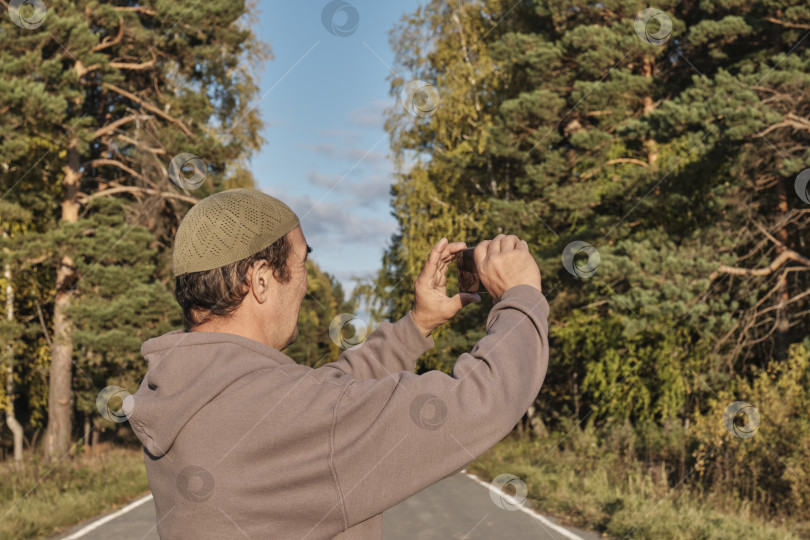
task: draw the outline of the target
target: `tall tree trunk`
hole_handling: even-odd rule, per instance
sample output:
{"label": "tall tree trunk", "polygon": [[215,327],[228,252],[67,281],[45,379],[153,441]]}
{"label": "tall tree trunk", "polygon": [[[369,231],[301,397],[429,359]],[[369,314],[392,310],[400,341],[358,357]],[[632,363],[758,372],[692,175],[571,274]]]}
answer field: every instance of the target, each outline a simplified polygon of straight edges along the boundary
{"label": "tall tree trunk", "polygon": [[[777,309],[775,315],[774,347],[773,356],[776,361],[785,363],[788,359],[790,321],[786,308],[790,295],[787,280],[780,277],[776,294]],[[781,179],[776,185],[777,203],[777,219],[788,212],[788,191],[785,185],[785,180]],[[776,247],[776,256],[780,255],[785,249],[795,247],[789,244],[789,238],[787,228],[783,227],[774,232],[774,236],[784,245]]]}
{"label": "tall tree trunk", "polygon": [[[6,423],[13,435],[13,446],[15,463],[21,463],[23,456],[23,428],[19,421],[16,419],[14,405],[15,395],[14,380],[13,376],[14,370],[14,355],[13,344],[7,345],[7,359],[8,357],[6,380],[6,393],[8,400],[8,405],[6,409]],[[4,277],[6,281],[6,312],[7,318],[11,323],[14,319],[14,289],[12,285],[12,276],[10,264],[6,263],[4,269]],[[8,238],[8,234],[4,230],[3,234],[4,238]]]}
{"label": "tall tree trunk", "polygon": [[[646,150],[648,163],[652,167],[656,161],[659,153],[657,142],[651,137],[644,139],[643,144]],[[643,64],[642,73],[644,77],[651,79],[655,76],[655,66],[654,59],[646,55],[643,60]],[[644,96],[643,101],[643,115],[651,114],[655,109],[653,98],[649,94]]]}
{"label": "tall tree trunk", "polygon": [[[72,287],[74,280],[74,262],[70,256],[63,254],[58,265],[56,280],[56,295],[54,311],[54,338],[51,349],[51,361],[49,381],[48,414],[45,461],[62,459],[69,450],[72,430],[72,377],[71,373],[73,345],[71,321],[65,316],[65,310],[70,306],[73,294]],[[79,206],[77,198],[81,176],[77,146],[77,140],[73,139],[68,148],[67,163],[64,169],[64,198],[62,204],[62,223],[78,222]]]}

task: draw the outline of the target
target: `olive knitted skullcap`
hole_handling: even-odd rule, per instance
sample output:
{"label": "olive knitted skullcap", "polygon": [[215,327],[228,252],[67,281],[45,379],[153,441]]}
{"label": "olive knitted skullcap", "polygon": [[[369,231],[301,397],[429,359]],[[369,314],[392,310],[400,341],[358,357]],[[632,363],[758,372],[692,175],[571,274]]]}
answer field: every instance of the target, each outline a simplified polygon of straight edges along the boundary
{"label": "olive knitted skullcap", "polygon": [[257,190],[241,188],[224,191],[211,195],[197,202],[183,218],[176,233],[173,254],[173,270],[175,276],[193,272],[205,271],[228,265],[246,258],[266,248],[300,224],[298,217],[286,204],[276,198]]}

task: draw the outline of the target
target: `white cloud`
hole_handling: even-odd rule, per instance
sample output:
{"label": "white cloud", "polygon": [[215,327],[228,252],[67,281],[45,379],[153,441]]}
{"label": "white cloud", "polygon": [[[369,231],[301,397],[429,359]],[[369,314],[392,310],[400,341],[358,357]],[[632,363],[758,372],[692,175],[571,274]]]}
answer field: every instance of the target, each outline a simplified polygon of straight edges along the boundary
{"label": "white cloud", "polygon": [[368,178],[360,183],[352,183],[351,188],[360,201],[366,201],[370,203],[375,202],[383,202],[388,203],[391,197],[390,190],[393,180],[390,176],[376,175]]}
{"label": "white cloud", "polygon": [[306,238],[322,245],[337,245],[344,246],[347,254],[352,253],[352,243],[364,246],[375,245],[384,246],[398,228],[396,222],[360,216],[355,210],[361,205],[358,199],[355,205],[330,201],[328,196],[322,200],[305,195],[301,196],[281,193],[271,188],[265,188],[266,192],[284,201],[299,217]]}
{"label": "white cloud", "polygon": [[359,142],[362,136],[362,131],[358,130],[336,129],[326,129],[318,131],[319,135],[330,138],[334,138],[345,141],[349,141],[355,144]]}
{"label": "white cloud", "polygon": [[388,203],[390,199],[390,187],[393,182],[392,177],[385,175],[373,175],[360,182],[352,181],[348,176],[340,175],[326,175],[312,169],[307,175],[307,180],[314,185],[332,191],[350,195],[353,202],[365,207],[370,207]]}
{"label": "white cloud", "polygon": [[334,187],[340,181],[340,177],[327,175],[322,174],[315,170],[311,170],[307,175],[307,180],[312,184],[319,187],[330,189]]}
{"label": "white cloud", "polygon": [[355,147],[342,147],[329,143],[321,143],[313,145],[302,145],[304,148],[321,155],[332,158],[345,160],[353,163],[353,166],[365,163],[373,165],[377,167],[384,166],[391,167],[386,155],[378,151]]}
{"label": "white cloud", "polygon": [[394,100],[386,99],[384,100],[375,100],[352,111],[347,116],[349,122],[354,125],[362,127],[375,128],[383,129],[385,120],[385,110],[395,104]]}
{"label": "white cloud", "polygon": [[341,155],[341,151],[336,145],[329,143],[321,143],[314,145],[300,145],[303,147],[316,153],[324,155],[330,157],[345,157]]}

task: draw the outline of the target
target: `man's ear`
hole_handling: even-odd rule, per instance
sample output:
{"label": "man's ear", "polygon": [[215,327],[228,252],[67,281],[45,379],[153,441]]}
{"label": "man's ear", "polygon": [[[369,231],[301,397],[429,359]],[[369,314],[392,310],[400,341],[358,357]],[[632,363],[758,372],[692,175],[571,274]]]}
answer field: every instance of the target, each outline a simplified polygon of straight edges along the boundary
{"label": "man's ear", "polygon": [[249,270],[248,279],[250,287],[250,292],[258,303],[263,303],[269,299],[272,288],[272,272],[266,260],[257,260]]}

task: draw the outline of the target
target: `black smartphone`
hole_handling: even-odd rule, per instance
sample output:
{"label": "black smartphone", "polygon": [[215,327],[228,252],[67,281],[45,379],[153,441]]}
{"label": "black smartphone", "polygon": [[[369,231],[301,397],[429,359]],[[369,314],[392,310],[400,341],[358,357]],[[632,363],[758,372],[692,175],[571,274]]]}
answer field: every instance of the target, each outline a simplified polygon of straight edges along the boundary
{"label": "black smartphone", "polygon": [[475,293],[480,294],[488,293],[485,288],[481,286],[480,279],[476,266],[473,253],[475,248],[471,247],[463,250],[455,254],[458,273],[458,286],[459,292]]}

